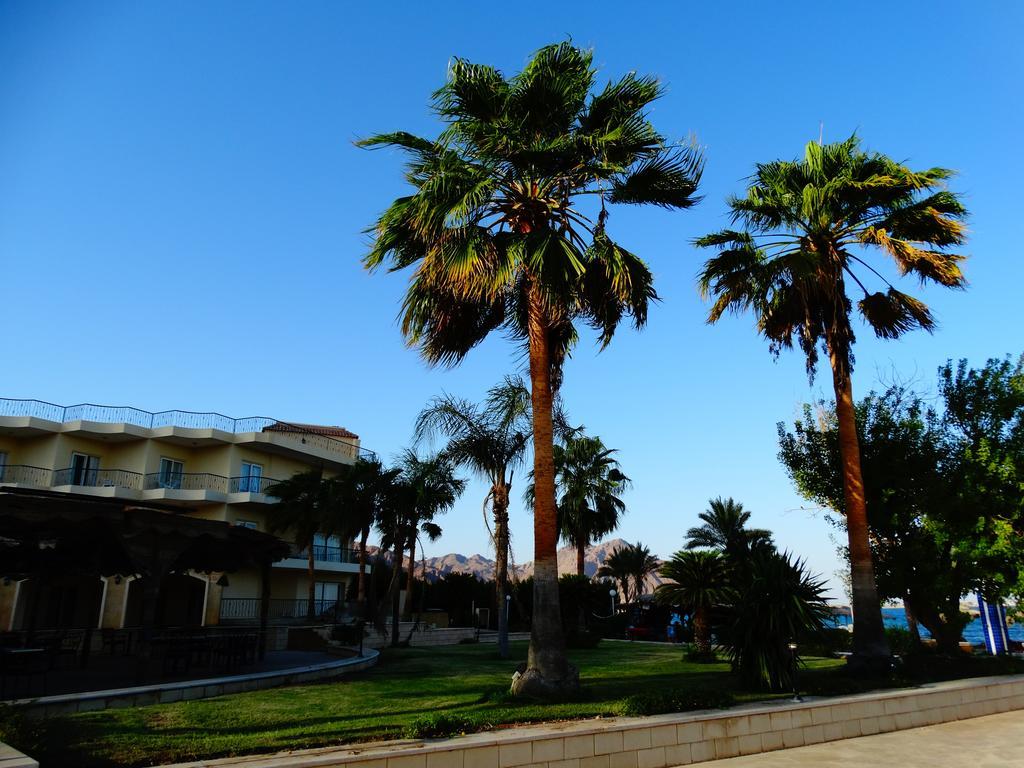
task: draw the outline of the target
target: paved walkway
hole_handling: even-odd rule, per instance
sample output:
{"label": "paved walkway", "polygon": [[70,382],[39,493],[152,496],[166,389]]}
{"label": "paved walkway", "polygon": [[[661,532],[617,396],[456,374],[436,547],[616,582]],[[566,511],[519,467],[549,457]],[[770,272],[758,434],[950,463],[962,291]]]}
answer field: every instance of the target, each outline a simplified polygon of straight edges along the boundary
{"label": "paved walkway", "polygon": [[1024,711],[1016,711],[913,729],[808,746],[761,754],[714,761],[706,764],[711,768],[825,768],[858,766],[897,766],[903,768],[1019,768],[1024,765]]}

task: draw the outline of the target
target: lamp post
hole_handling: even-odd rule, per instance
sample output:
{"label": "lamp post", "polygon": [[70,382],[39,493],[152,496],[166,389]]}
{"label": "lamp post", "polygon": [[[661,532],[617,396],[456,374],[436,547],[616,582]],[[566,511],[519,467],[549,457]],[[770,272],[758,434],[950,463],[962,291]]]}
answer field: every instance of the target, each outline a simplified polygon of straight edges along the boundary
{"label": "lamp post", "polygon": [[508,594],[505,595],[506,607],[506,628],[508,623],[510,614],[510,604],[512,597]]}
{"label": "lamp post", "polygon": [[611,601],[611,616],[614,617],[615,611],[615,602],[617,594],[617,590],[613,588],[609,590],[609,594]]}
{"label": "lamp post", "polygon": [[793,696],[792,701],[796,703],[802,702],[803,700],[799,693],[797,675],[798,671],[797,656],[797,644],[792,641],[787,644],[791,654],[792,674]]}

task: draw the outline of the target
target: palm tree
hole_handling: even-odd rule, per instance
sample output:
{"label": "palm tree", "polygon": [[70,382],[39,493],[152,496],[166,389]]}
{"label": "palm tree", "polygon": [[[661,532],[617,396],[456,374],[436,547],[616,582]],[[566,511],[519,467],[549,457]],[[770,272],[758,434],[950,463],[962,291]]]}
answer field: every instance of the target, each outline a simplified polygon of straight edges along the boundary
{"label": "palm tree", "polygon": [[396,200],[375,223],[373,247],[364,262],[369,269],[415,267],[403,305],[402,332],[430,363],[456,364],[491,332],[501,329],[525,345],[530,365],[536,496],[534,520],[534,610],[527,672],[516,680],[516,693],[555,694],[578,687],[578,674],[566,660],[558,595],[557,552],[558,531],[554,481],[552,408],[564,361],[577,338],[576,322],[582,321],[597,329],[602,346],[608,346],[623,317],[630,317],[638,328],[646,322],[648,305],[656,296],[647,264],[608,237],[606,203],[647,204],[679,209],[693,205],[702,165],[701,153],[692,146],[670,145],[649,123],[645,110],[663,91],[656,79],[629,74],[595,93],[592,54],[562,42],[539,50],[520,73],[507,78],[495,68],[455,59],[450,66],[448,80],[434,95],[435,111],[448,126],[435,141],[400,132],[374,136],[360,145],[398,147],[410,155],[406,176],[414,193]]}
{"label": "palm tree", "polygon": [[367,605],[366,587],[367,541],[371,529],[383,512],[391,486],[402,470],[398,468],[385,468],[379,459],[360,457],[354,464],[349,466],[334,479],[344,508],[346,536],[358,537],[359,568],[357,580],[357,602],[360,607],[360,614],[365,616]]}
{"label": "palm tree", "polygon": [[333,509],[337,500],[330,481],[323,478],[320,469],[294,474],[291,478],[273,484],[267,488],[267,494],[280,499],[267,526],[272,533],[288,531],[292,534],[297,548],[307,552],[308,599],[307,616],[311,621],[315,616],[315,599],[316,591],[314,541],[317,534],[330,534],[335,514]]}
{"label": "palm tree", "polygon": [[[647,547],[638,542],[616,548],[608,557],[604,566],[595,574],[600,577],[610,576],[620,583],[623,588],[623,602],[627,604],[640,598],[646,592],[646,581],[648,576],[659,569],[660,562]],[[629,588],[632,581],[632,589]]]}
{"label": "palm tree", "polygon": [[672,581],[658,586],[655,591],[655,597],[660,603],[683,606],[693,612],[694,639],[698,652],[703,655],[711,654],[711,627],[708,614],[714,607],[730,601],[734,596],[734,590],[730,585],[728,560],[718,552],[707,550],[683,550],[675,553],[667,563],[662,564],[659,572],[662,577]]}
{"label": "palm tree", "polygon": [[788,647],[790,642],[819,636],[831,614],[826,597],[824,580],[808,572],[804,563],[787,554],[763,548],[753,552],[732,606],[730,623],[723,635],[733,667],[745,685],[752,688],[772,690],[791,690],[795,671],[793,651]]}
{"label": "palm tree", "polygon": [[611,456],[617,451],[605,447],[599,437],[567,436],[564,445],[555,445],[554,454],[556,485],[561,494],[558,500],[558,521],[560,537],[576,549],[577,575],[584,575],[586,548],[618,528],[619,517],[627,508],[618,494],[629,487],[629,479],[620,469],[618,461]]}
{"label": "palm tree", "polygon": [[[891,340],[916,327],[931,331],[935,323],[926,304],[896,288],[870,261],[872,253],[882,252],[893,258],[897,272],[955,289],[966,285],[959,264],[965,257],[948,249],[964,243],[966,210],[956,195],[943,188],[954,172],[941,168],[916,171],[883,155],[862,150],[857,136],[840,143],[824,145],[808,143],[803,160],[769,162],[757,166],[745,196],[729,200],[733,220],[746,227],[742,230],[729,229],[698,239],[697,245],[720,251],[705,263],[699,282],[703,293],[715,299],[708,320],[716,323],[726,311],[752,311],[774,354],[797,343],[806,356],[808,375],[813,375],[820,343],[829,358],[836,401],[855,616],[853,661],[874,667],[888,666],[888,655],[872,564],[851,381],[854,335],[847,278],[861,294],[856,308],[877,336]],[[864,280],[884,282],[886,290],[869,291]]]}
{"label": "palm tree", "polygon": [[449,457],[443,454],[421,457],[408,449],[404,454],[401,462],[404,481],[408,484],[410,493],[408,500],[410,505],[403,518],[405,529],[405,546],[409,552],[407,580],[408,588],[407,613],[411,615],[411,599],[414,576],[417,541],[420,533],[425,534],[430,541],[436,541],[441,536],[441,528],[435,521],[435,517],[451,509],[465,488],[466,481],[455,476],[455,466]]}
{"label": "palm tree", "polygon": [[494,541],[496,556],[496,598],[498,613],[498,650],[502,659],[508,656],[508,625],[505,607],[508,581],[509,534],[508,519],[509,501],[514,473],[524,462],[531,436],[530,395],[523,381],[517,377],[506,377],[503,383],[490,389],[482,407],[447,395],[434,398],[420,414],[416,424],[416,441],[439,434],[446,436],[449,442],[443,452],[454,464],[469,468],[489,484],[485,505],[490,502],[494,523]]}
{"label": "palm tree", "polygon": [[687,530],[686,548],[691,549],[708,549],[720,551],[734,563],[742,563],[752,550],[759,547],[774,547],[771,532],[764,529],[750,529],[745,527],[752,514],[731,498],[725,499],[719,497],[709,501],[709,509],[697,515],[704,525]]}

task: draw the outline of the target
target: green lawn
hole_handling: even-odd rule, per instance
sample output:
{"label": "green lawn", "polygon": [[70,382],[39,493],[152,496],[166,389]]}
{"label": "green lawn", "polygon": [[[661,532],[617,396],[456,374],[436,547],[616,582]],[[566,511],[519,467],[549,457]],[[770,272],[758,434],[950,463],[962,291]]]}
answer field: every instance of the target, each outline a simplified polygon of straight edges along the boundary
{"label": "green lawn", "polygon": [[[640,692],[670,688],[728,689],[740,700],[756,696],[737,692],[727,665],[684,663],[681,650],[667,646],[606,642],[596,649],[570,652],[581,671],[584,693],[573,702],[546,704],[514,702],[505,695],[515,664],[526,659],[527,643],[513,643],[511,660],[498,660],[494,645],[464,645],[438,648],[385,651],[376,669],[334,682],[261,691],[190,702],[84,714],[48,721],[26,733],[8,733],[7,737],[46,766],[131,766],[400,737],[415,719],[440,710],[466,718],[482,727],[502,724],[619,715],[623,698]],[[811,659],[808,679],[842,663],[834,660]]]}

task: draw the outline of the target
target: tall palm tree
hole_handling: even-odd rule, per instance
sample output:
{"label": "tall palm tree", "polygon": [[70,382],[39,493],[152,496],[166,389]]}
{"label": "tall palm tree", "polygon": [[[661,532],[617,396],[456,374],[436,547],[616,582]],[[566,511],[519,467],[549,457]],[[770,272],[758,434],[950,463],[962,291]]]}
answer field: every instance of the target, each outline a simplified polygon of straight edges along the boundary
{"label": "tall palm tree", "polygon": [[628,603],[638,600],[646,591],[646,581],[649,575],[659,570],[660,562],[643,543],[638,542],[618,547],[609,555],[604,566],[595,574],[600,577],[610,576],[620,583],[623,588],[623,602]]}
{"label": "tall palm tree", "polygon": [[448,126],[434,141],[401,132],[374,136],[360,145],[398,147],[410,155],[406,174],[414,193],[398,199],[379,217],[365,265],[372,271],[386,264],[393,270],[415,267],[403,305],[402,332],[430,363],[456,364],[491,332],[501,329],[526,346],[530,372],[536,493],[534,521],[534,609],[527,672],[516,680],[516,693],[551,694],[578,687],[578,674],[566,660],[558,596],[557,551],[558,536],[553,463],[553,402],[564,361],[577,338],[577,321],[596,328],[602,345],[607,347],[624,316],[640,328],[646,321],[649,303],[656,298],[651,273],[643,261],[613,241],[606,231],[608,203],[649,204],[678,209],[693,205],[702,166],[701,154],[691,145],[671,145],[648,121],[645,110],[664,92],[656,79],[630,74],[596,92],[592,54],[562,42],[539,50],[520,73],[507,78],[495,68],[455,58],[449,68],[448,82],[434,94],[435,111]]}
{"label": "tall palm tree", "polygon": [[687,530],[686,548],[691,549],[708,549],[720,551],[735,563],[741,563],[753,549],[764,546],[769,547],[773,546],[772,535],[770,531],[763,529],[753,529],[745,527],[752,514],[744,509],[743,505],[731,498],[725,499],[719,497],[709,501],[709,509],[697,516],[704,524]]}
{"label": "tall palm tree", "polygon": [[[875,252],[892,257],[897,272],[954,289],[966,285],[959,264],[965,257],[948,249],[964,243],[966,210],[957,196],[943,187],[954,172],[941,168],[916,171],[883,155],[862,150],[857,136],[835,144],[808,143],[803,159],[758,164],[745,196],[729,200],[733,220],[746,229],[727,229],[698,239],[697,245],[720,251],[705,263],[699,282],[703,293],[715,299],[708,320],[715,323],[727,311],[752,311],[774,354],[797,343],[806,356],[808,375],[814,374],[820,344],[829,358],[836,401],[853,590],[855,662],[875,667],[889,664],[869,545],[866,510],[851,382],[854,336],[847,279],[858,298],[857,310],[877,336],[891,340],[917,327],[932,331],[935,321],[924,302],[898,290],[871,262]],[[880,280],[885,290],[869,290],[865,284]]]}
{"label": "tall palm tree", "polygon": [[360,607],[360,614],[365,616],[367,605],[366,573],[367,557],[367,541],[371,529],[383,512],[391,486],[401,472],[401,468],[387,468],[376,458],[361,458],[338,474],[335,480],[344,510],[346,536],[358,537],[359,568],[357,580],[357,602]]}
{"label": "tall palm tree", "polygon": [[498,650],[502,659],[508,656],[508,624],[505,606],[508,583],[509,530],[508,508],[514,473],[524,463],[531,436],[530,393],[519,377],[506,377],[503,383],[490,389],[483,404],[479,406],[447,395],[433,399],[419,415],[416,425],[416,442],[439,434],[449,438],[444,452],[456,465],[468,468],[490,484],[484,504],[490,503],[494,522],[494,540],[496,564],[496,598],[498,613]]}
{"label": "tall palm tree", "polygon": [[700,654],[711,654],[711,627],[708,613],[716,606],[732,600],[735,594],[730,582],[729,564],[725,557],[717,552],[709,550],[682,550],[676,552],[669,561],[661,565],[659,572],[662,577],[672,581],[658,586],[655,591],[655,599],[664,604],[679,605],[693,611],[694,641]]}
{"label": "tall palm tree", "polygon": [[584,575],[586,548],[618,528],[620,514],[625,513],[626,507],[619,494],[629,487],[629,479],[621,470],[618,461],[612,456],[617,450],[606,448],[600,438],[581,435],[567,437],[563,445],[555,445],[554,452],[556,486],[560,493],[558,500],[558,523],[561,538],[576,549],[577,575]]}
{"label": "tall palm tree", "polygon": [[417,541],[421,532],[434,542],[441,536],[441,528],[435,521],[436,517],[451,509],[466,487],[466,480],[456,477],[454,463],[444,453],[422,457],[408,449],[404,454],[401,462],[403,475],[411,493],[408,499],[410,505],[402,519],[406,527],[404,535],[405,545],[409,552],[407,580],[408,587],[407,612],[411,615],[412,602],[411,598],[415,570]]}
{"label": "tall palm tree", "polygon": [[272,533],[290,532],[298,549],[306,551],[308,587],[307,619],[315,619],[315,597],[316,591],[314,541],[317,534],[332,534],[332,521],[337,519],[333,508],[337,500],[331,481],[324,479],[319,468],[295,474],[291,478],[277,482],[267,488],[267,494],[280,500],[273,508],[268,527]]}

